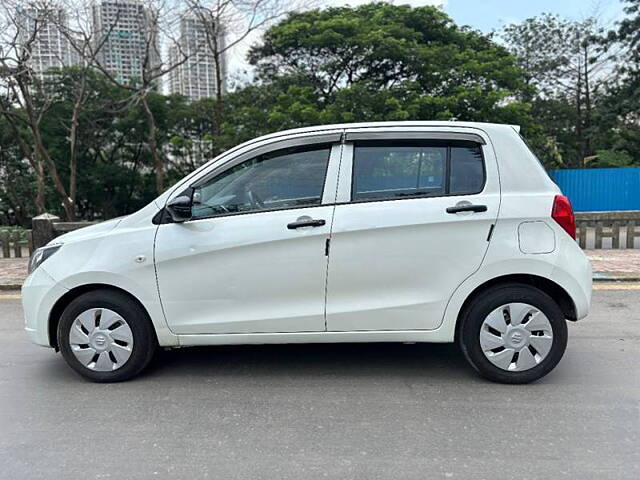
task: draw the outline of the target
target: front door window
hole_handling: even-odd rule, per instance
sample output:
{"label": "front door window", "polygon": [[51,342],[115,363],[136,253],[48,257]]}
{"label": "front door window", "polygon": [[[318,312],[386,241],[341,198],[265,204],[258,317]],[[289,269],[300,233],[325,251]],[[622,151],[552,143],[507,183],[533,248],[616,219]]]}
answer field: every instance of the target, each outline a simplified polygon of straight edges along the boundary
{"label": "front door window", "polygon": [[311,147],[280,150],[255,157],[228,169],[198,188],[194,193],[193,219],[207,218],[215,216],[256,212],[266,210],[276,210],[320,206],[331,146],[315,146]]}

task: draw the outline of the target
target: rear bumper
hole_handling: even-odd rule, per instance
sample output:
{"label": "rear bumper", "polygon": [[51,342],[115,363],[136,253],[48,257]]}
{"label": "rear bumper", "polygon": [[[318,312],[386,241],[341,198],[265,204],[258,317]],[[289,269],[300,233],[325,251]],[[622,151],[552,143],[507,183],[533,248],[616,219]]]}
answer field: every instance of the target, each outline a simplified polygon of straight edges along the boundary
{"label": "rear bumper", "polygon": [[551,275],[551,279],[563,287],[574,302],[576,313],[576,320],[582,319],[588,315],[591,303],[592,287],[592,267],[588,258],[579,247],[576,242],[565,235],[560,246],[558,258]]}
{"label": "rear bumper", "polygon": [[50,313],[57,300],[68,291],[54,280],[41,266],[28,276],[23,285],[22,290],[22,302],[25,320],[25,331],[29,339],[36,344],[49,347],[51,346],[48,329]]}

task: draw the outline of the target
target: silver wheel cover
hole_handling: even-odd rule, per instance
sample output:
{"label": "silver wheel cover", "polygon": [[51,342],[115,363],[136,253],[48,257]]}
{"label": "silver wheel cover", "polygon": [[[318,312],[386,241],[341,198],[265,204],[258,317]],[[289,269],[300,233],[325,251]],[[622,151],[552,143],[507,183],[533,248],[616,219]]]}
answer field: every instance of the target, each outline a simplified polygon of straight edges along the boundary
{"label": "silver wheel cover", "polygon": [[492,311],[483,321],[480,331],[480,345],[485,356],[492,364],[505,371],[523,371],[531,369],[541,363],[551,350],[553,343],[553,333],[550,321],[547,316],[534,306],[523,303],[510,303],[501,306]]}
{"label": "silver wheel cover", "polygon": [[92,308],[81,313],[73,322],[69,333],[69,342],[72,352],[78,361],[88,369],[104,372],[117,370],[123,366],[131,356],[133,348],[133,335],[131,329],[123,317],[111,310],[104,308]]}

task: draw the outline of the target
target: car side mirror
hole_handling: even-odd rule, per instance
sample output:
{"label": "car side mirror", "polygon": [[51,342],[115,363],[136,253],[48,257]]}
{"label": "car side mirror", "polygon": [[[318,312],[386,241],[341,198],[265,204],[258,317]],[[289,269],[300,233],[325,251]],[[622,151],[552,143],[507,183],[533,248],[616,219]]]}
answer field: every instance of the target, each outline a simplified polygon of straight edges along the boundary
{"label": "car side mirror", "polygon": [[190,196],[182,195],[175,198],[168,202],[166,206],[166,210],[169,215],[173,221],[177,223],[181,223],[191,219],[192,217],[192,200]]}

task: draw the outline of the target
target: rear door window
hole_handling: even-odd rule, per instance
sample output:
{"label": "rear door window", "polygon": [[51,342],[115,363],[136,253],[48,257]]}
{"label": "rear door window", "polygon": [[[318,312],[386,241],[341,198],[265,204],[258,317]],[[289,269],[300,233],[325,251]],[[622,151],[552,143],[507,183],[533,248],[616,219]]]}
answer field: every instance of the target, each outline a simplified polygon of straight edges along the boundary
{"label": "rear door window", "polygon": [[354,149],[352,189],[352,202],[408,198],[474,194],[482,191],[485,181],[485,172],[481,146],[473,142],[461,141],[450,142],[442,141],[431,141],[425,142],[410,140],[401,141],[368,141],[356,142]]}

